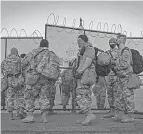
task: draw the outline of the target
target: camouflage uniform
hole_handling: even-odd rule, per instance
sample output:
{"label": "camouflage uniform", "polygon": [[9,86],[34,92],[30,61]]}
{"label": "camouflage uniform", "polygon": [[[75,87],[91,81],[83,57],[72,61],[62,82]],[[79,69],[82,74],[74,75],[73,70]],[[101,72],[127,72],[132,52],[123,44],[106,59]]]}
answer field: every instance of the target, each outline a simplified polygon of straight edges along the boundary
{"label": "camouflage uniform", "polygon": [[[21,93],[21,91],[20,87],[16,87],[16,89],[13,85],[15,84],[15,81],[14,80],[21,75],[20,72],[17,74],[7,74],[6,69],[5,71],[6,61],[5,59],[2,63],[1,68],[2,66],[2,73],[7,76],[8,83],[7,94],[7,108],[8,112],[12,112],[14,109],[14,101],[16,100],[17,109],[19,107],[24,107],[24,101],[19,98],[19,97]],[[17,55],[18,57],[18,50],[16,48],[12,48],[11,50],[11,54],[7,57]],[[20,62],[20,58],[16,59],[19,60],[19,64]]]}
{"label": "camouflage uniform", "polygon": [[24,110],[25,109],[25,105],[24,94],[25,85],[23,84],[19,89],[17,92],[16,97],[16,104],[18,110],[21,106]]}
{"label": "camouflage uniform", "polygon": [[[25,86],[26,88],[25,81],[25,70],[26,69],[22,70],[21,74],[24,80],[23,84],[22,84],[17,92],[19,93],[16,95],[17,111],[18,110],[19,110],[21,106],[24,110],[25,109],[25,105],[24,94]],[[23,58],[21,58],[21,66],[23,63]]]}
{"label": "camouflage uniform", "polygon": [[[91,104],[92,102],[91,97],[91,93],[90,86],[88,85],[84,85],[80,83],[81,79],[77,79],[77,90],[76,88],[77,95],[76,99],[78,104],[79,105],[81,110],[86,114],[89,115],[87,114],[91,114]],[[83,64],[85,61],[86,57],[87,57],[93,60],[94,58],[95,60],[95,52],[93,47],[90,47],[90,43],[85,44],[87,45],[87,47],[83,55],[84,56],[80,56],[80,60],[78,69],[76,70],[80,70],[80,68]],[[95,67],[93,63],[92,64],[91,66]]]}
{"label": "camouflage uniform", "polygon": [[105,102],[106,96],[106,92],[105,81],[105,77],[99,76],[98,80],[95,86],[96,89],[97,87],[96,91],[97,89],[97,94],[95,94],[96,98],[97,106],[98,109],[104,109]]}
{"label": "camouflage uniform", "polygon": [[[72,82],[73,74],[73,73],[71,69],[67,69],[63,71],[61,75],[62,85],[61,83],[62,91],[62,102],[63,106],[66,106],[68,103],[70,96],[70,94],[72,90],[73,82],[72,84],[73,80]],[[70,78],[67,78],[68,77]]]}
{"label": "camouflage uniform", "polygon": [[11,79],[13,79],[13,77],[8,77],[8,83],[7,96],[7,111],[9,112],[13,112],[14,110],[14,102],[17,98],[17,89],[13,88],[10,83],[11,83]]}
{"label": "camouflage uniform", "polygon": [[70,83],[66,85],[62,84],[62,103],[64,106],[68,104],[70,97],[70,93],[72,86],[71,88],[72,84]]}
{"label": "camouflage uniform", "polygon": [[13,80],[11,80],[15,78],[13,77],[8,77],[8,82],[7,97],[7,107],[8,111],[12,112],[14,109],[14,101],[16,101],[16,109],[19,109],[20,107],[24,108],[25,106],[23,95],[23,92],[21,88],[22,87],[14,88],[12,85]]}
{"label": "camouflage uniform", "polygon": [[118,85],[118,80],[116,75],[115,77],[115,74],[112,70],[109,74],[109,76],[107,76],[107,79],[109,80],[106,81],[107,85],[107,89],[108,101],[110,108],[113,108],[114,106],[115,99],[115,95]]}
{"label": "camouflage uniform", "polygon": [[39,78],[38,82],[34,85],[32,86],[26,85],[24,96],[26,104],[26,110],[29,112],[34,112],[34,106],[35,108],[34,103],[35,101],[37,96],[39,95],[39,103],[41,112],[43,112],[49,109],[50,107],[51,89],[52,91],[53,89],[54,84],[44,77],[40,75]]}
{"label": "camouflage uniform", "polygon": [[50,94],[50,101],[49,99],[50,103],[50,107],[52,110],[53,106],[55,106],[54,100],[55,102],[56,89],[55,82],[53,81],[51,85],[50,92],[49,90]]}
{"label": "camouflage uniform", "polygon": [[134,93],[133,89],[128,89],[127,84],[128,80],[128,76],[133,73],[133,69],[131,65],[131,60],[132,62],[131,56],[131,52],[127,50],[124,50],[123,54],[121,55],[121,51],[120,53],[120,57],[116,62],[116,67],[115,67],[117,74],[119,82],[118,89],[117,88],[117,93],[115,95],[115,108],[118,110],[123,111],[127,110],[128,113],[133,113],[134,111],[135,106],[134,101]]}
{"label": "camouflage uniform", "polygon": [[[115,93],[117,92],[117,88],[119,83],[118,82],[117,76],[114,75],[116,75],[114,71],[112,69],[111,71],[107,77],[106,81],[107,85],[107,90],[108,100],[110,108],[113,108],[114,107],[115,97]],[[111,57],[113,60],[117,60],[119,56],[118,51],[118,49],[116,48],[112,48],[114,49],[108,50],[110,51],[109,55],[113,54],[112,55]]]}
{"label": "camouflage uniform", "polygon": [[[26,104],[26,108],[27,112],[33,112],[34,110],[34,103],[37,96],[39,96],[39,100],[40,108],[41,112],[47,111],[50,107],[50,104],[51,102],[53,106],[53,99],[55,99],[55,88],[54,86],[55,82],[53,81],[48,80],[48,79],[40,74],[37,73],[34,68],[32,69],[34,71],[31,71],[38,75],[39,78],[38,79],[37,83],[34,85],[26,85],[25,91],[24,92],[24,96]],[[30,62],[29,68],[26,69],[28,70],[32,66],[34,67],[34,64],[38,64],[34,62],[31,62],[33,56],[35,55],[43,49],[39,47],[39,48],[32,51],[32,52],[28,54],[23,62],[23,67],[27,66]],[[41,56],[42,52],[38,54],[36,58],[38,58],[38,56]]]}

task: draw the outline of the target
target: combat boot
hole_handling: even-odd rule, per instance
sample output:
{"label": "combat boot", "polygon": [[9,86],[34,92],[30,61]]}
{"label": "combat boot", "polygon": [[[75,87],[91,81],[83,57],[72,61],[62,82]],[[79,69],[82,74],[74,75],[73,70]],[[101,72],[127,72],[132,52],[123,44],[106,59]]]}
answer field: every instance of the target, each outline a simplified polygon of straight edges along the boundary
{"label": "combat boot", "polygon": [[27,116],[24,120],[23,118],[22,121],[23,123],[27,123],[34,122],[34,119],[33,112],[27,112]]}
{"label": "combat boot", "polygon": [[16,113],[16,117],[19,117],[19,108],[17,108]]}
{"label": "combat boot", "polygon": [[66,105],[63,106],[63,111],[64,111],[68,110],[66,109]]}
{"label": "combat boot", "polygon": [[85,111],[81,110],[80,109],[79,114],[84,114],[84,112]]}
{"label": "combat boot", "polygon": [[50,108],[48,114],[51,115],[57,114],[57,112],[53,111],[54,110]]}
{"label": "combat boot", "polygon": [[13,116],[13,112],[11,110],[9,113],[9,118],[7,119],[11,120],[14,120]]}
{"label": "combat boot", "polygon": [[41,113],[42,117],[42,120],[40,120],[44,123],[47,123],[48,122],[47,119],[47,111],[45,111]]}
{"label": "combat boot", "polygon": [[110,112],[107,114],[102,117],[104,118],[111,118],[115,116],[115,109],[113,108],[111,108]]}
{"label": "combat boot", "polygon": [[111,118],[115,121],[120,122],[124,117],[125,116],[124,111],[115,110],[115,116]]}
{"label": "combat boot", "polygon": [[85,119],[82,123],[82,125],[87,125],[91,123],[93,122],[91,121],[94,121],[96,117],[93,113],[90,113],[89,115],[88,113]]}
{"label": "combat boot", "polygon": [[22,107],[20,107],[19,112],[19,117],[20,119],[24,119],[26,117],[26,113],[24,112],[24,108]]}
{"label": "combat boot", "polygon": [[121,121],[121,123],[129,123],[134,122],[133,113],[129,113],[125,116],[124,117]]}

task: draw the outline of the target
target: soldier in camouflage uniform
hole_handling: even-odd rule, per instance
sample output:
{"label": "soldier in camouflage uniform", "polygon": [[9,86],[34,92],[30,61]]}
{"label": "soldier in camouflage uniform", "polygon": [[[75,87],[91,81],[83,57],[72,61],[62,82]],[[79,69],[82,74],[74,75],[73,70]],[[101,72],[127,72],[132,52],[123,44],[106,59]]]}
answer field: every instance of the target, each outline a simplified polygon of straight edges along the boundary
{"label": "soldier in camouflage uniform", "polygon": [[[25,81],[20,87],[20,88],[16,97],[17,109],[17,111],[16,116],[20,118],[21,119],[25,118],[26,114],[24,111],[25,107],[24,93],[25,85]],[[21,60],[21,64],[22,64],[23,60],[26,55],[27,54],[21,54],[20,56]],[[21,74],[24,79],[24,76],[23,69],[21,73]]]}
{"label": "soldier in camouflage uniform", "polygon": [[[115,116],[115,110],[114,106],[115,100],[115,94],[117,90],[118,84],[117,77],[114,71],[114,65],[112,65],[112,67],[111,71],[107,77],[106,78],[107,89],[108,101],[110,108],[110,113],[104,116],[104,118],[110,118]],[[117,59],[118,57],[118,49],[116,47],[117,43],[116,38],[111,38],[109,41],[110,49],[110,50],[106,52],[108,52],[110,56],[113,61]]]}
{"label": "soldier in camouflage uniform", "polygon": [[62,72],[61,77],[62,82],[61,86],[62,90],[62,100],[63,110],[66,111],[66,105],[68,105],[69,100],[71,95],[70,95],[72,91],[73,88],[76,88],[76,84],[74,80],[73,82],[73,68],[72,70],[73,62],[75,61],[70,61],[69,64],[70,69],[67,69]]}
{"label": "soldier in camouflage uniform", "polygon": [[[5,77],[7,77],[8,82],[7,97],[7,110],[9,113],[9,119],[11,120],[15,119],[13,117],[14,105],[14,101],[16,101],[17,105],[17,107],[22,108],[24,107],[24,104],[22,100],[21,102],[18,98],[20,90],[20,87],[19,86],[15,86],[16,82],[15,80],[17,77],[18,79],[21,74],[21,61],[19,56],[18,55],[18,50],[16,48],[12,48],[11,51],[10,55],[8,55],[6,59],[3,61],[1,66],[2,68],[2,72]],[[10,74],[8,73],[6,68],[8,68],[7,61],[10,57],[12,57],[17,61],[18,61],[19,70],[17,73],[17,71]],[[22,114],[22,111],[21,112]]]}
{"label": "soldier in camouflage uniform", "polygon": [[[123,49],[125,46],[126,40],[126,36],[124,35],[119,34],[117,37],[117,41],[119,48],[120,59],[119,57],[115,62],[116,64],[115,68],[119,82],[117,92],[115,95],[115,106],[116,112],[115,117],[112,118],[116,121],[121,121],[123,123],[131,122],[134,121],[133,114],[135,106],[134,99],[134,93],[133,89],[130,89],[127,87],[128,77],[130,75],[133,73],[133,69],[131,65],[132,61],[132,56],[130,50],[124,50],[122,54],[121,53]],[[124,114],[125,110],[127,110],[127,115]]]}
{"label": "soldier in camouflage uniform", "polygon": [[[36,83],[31,85],[27,83],[26,82],[26,87],[24,92],[24,96],[26,105],[27,116],[24,120],[23,118],[23,122],[28,122],[26,123],[33,122],[34,120],[34,115],[33,117],[34,107],[34,103],[37,96],[39,96],[39,101],[40,107],[42,118],[42,122],[46,123],[47,121],[47,111],[48,111],[50,107],[51,89],[53,89],[55,82],[55,81],[50,80],[45,77],[42,75],[37,73],[34,67],[31,67],[33,62],[31,60],[33,56],[37,55],[37,57],[41,55],[40,54],[43,52],[39,52],[44,49],[43,54],[46,48],[47,50],[49,46],[49,42],[47,40],[43,39],[40,43],[40,47],[39,48],[34,50],[26,56],[26,57],[23,63],[23,67],[29,65],[29,68],[31,69],[27,69],[27,73],[29,73],[34,76],[38,76],[37,81]],[[36,64],[38,63],[33,63]],[[38,56],[37,54],[38,52]]]}
{"label": "soldier in camouflage uniform", "polygon": [[91,92],[90,87],[92,86],[88,85],[85,85],[81,84],[81,81],[82,75],[85,70],[86,69],[90,66],[91,66],[95,67],[93,63],[92,63],[95,58],[95,53],[94,49],[88,41],[88,37],[85,35],[79,35],[78,40],[78,45],[81,50],[79,51],[83,50],[80,48],[85,47],[86,47],[85,51],[83,55],[79,55],[78,58],[79,56],[78,61],[79,59],[79,65],[76,71],[75,77],[77,80],[77,90],[76,88],[77,95],[76,99],[78,104],[80,107],[80,109],[84,111],[85,116],[85,120],[83,121],[77,121],[77,123],[82,123],[80,124],[86,125],[90,123],[91,121],[95,119],[95,115],[92,113],[91,108],[91,101],[92,103],[91,96]]}

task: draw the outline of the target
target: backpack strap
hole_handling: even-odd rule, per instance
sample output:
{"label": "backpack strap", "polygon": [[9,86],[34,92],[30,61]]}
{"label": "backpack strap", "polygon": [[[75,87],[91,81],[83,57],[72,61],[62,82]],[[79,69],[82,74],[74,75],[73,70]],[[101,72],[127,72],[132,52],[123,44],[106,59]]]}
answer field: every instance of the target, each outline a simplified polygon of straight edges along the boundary
{"label": "backpack strap", "polygon": [[131,55],[131,66],[133,64],[132,53],[130,49],[131,48],[125,47],[124,47],[121,52],[121,56],[123,54],[124,50],[128,50]]}
{"label": "backpack strap", "polygon": [[[77,64],[77,68],[78,70],[80,60],[80,56],[83,56],[87,47],[93,47],[91,46],[83,46],[80,51],[79,56],[78,54]],[[95,50],[95,49],[94,48],[94,50]],[[92,62],[93,64],[93,61]],[[91,65],[92,65],[92,64],[91,63]]]}
{"label": "backpack strap", "polygon": [[[111,62],[110,60],[111,71],[112,70],[116,76],[117,74],[114,68],[112,67]],[[112,54],[110,50],[106,52],[112,57],[110,58],[114,59]]]}
{"label": "backpack strap", "polygon": [[109,57],[113,58],[113,56],[110,50],[107,51],[107,53],[111,56]]}
{"label": "backpack strap", "polygon": [[121,56],[123,54],[124,50],[126,50],[130,51],[131,50],[127,47],[124,47],[121,52]]}
{"label": "backpack strap", "polygon": [[49,50],[47,49],[43,49],[37,53],[36,54],[35,56],[34,54],[34,59],[42,52],[46,50]]}
{"label": "backpack strap", "polygon": [[[43,49],[41,50],[34,55],[32,59],[32,60],[36,60],[34,59],[42,52],[46,50],[49,50],[47,49]],[[27,70],[31,70],[32,68],[31,69],[31,64],[29,63],[30,64],[30,68]]]}

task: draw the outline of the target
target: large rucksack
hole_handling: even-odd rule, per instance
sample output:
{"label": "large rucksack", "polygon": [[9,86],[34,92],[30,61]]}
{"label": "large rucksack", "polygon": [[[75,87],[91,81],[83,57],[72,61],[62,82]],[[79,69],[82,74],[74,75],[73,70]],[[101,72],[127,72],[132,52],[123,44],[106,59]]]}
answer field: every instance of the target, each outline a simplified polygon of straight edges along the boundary
{"label": "large rucksack", "polygon": [[[95,51],[96,61],[95,68],[96,66],[96,72],[98,76],[108,76],[109,72],[110,74],[111,68],[111,62],[107,65],[102,66],[98,64],[97,60],[98,58],[97,53],[98,55],[99,49],[95,47],[94,46]],[[102,50],[102,52],[103,52],[103,51]]]}
{"label": "large rucksack", "polygon": [[96,64],[96,72],[98,76],[108,76],[111,70],[111,64],[104,66],[102,66],[97,63]]}
{"label": "large rucksack", "polygon": [[59,57],[57,57],[57,56],[54,52],[47,50],[45,54],[44,52],[44,54],[40,56],[39,61],[36,67],[36,71],[47,78],[53,80],[57,80],[60,74],[59,65]]}
{"label": "large rucksack", "polygon": [[21,72],[21,61],[19,56],[13,55],[11,55],[7,57],[4,64],[4,68],[6,73],[9,74],[13,74],[11,75],[18,74]]}
{"label": "large rucksack", "polygon": [[[103,66],[99,65],[97,61],[98,57],[97,55],[100,50],[100,52],[104,52],[104,51],[99,49],[96,47],[94,47],[95,53],[95,61],[94,59],[95,65],[97,76],[108,76],[109,72],[110,74],[111,68],[111,63],[107,65]],[[82,47],[81,52],[80,50],[80,55],[83,55],[85,51],[86,47]]]}
{"label": "large rucksack", "polygon": [[142,57],[139,52],[139,51],[132,49],[127,48],[129,47],[125,47],[121,52],[122,55],[124,51],[124,50],[128,50],[131,51],[132,55],[132,64],[131,64],[133,69],[133,73],[138,74],[142,72],[143,72],[143,61]]}

